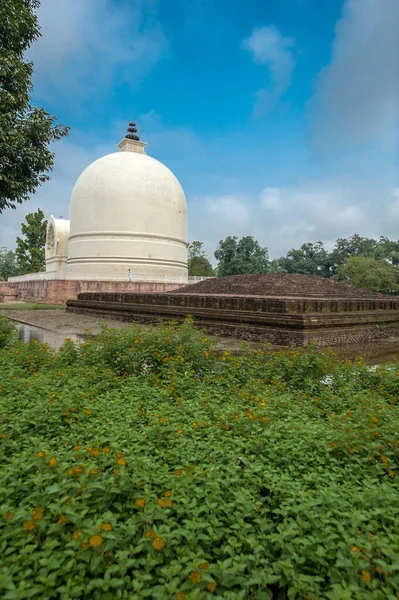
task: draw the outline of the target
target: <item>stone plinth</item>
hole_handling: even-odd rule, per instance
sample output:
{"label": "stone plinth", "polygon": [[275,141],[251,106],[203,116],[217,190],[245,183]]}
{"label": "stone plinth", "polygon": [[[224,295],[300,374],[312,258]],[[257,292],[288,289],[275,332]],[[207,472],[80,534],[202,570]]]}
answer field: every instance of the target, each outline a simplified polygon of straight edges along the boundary
{"label": "stone plinth", "polygon": [[76,300],[67,301],[68,311],[122,319],[126,321],[155,322],[159,319],[172,320],[181,320],[190,314],[194,319],[196,324],[210,333],[239,338],[251,341],[262,341],[280,345],[308,345],[311,340],[322,346],[357,343],[399,335],[399,299],[353,299],[279,298],[255,296],[233,296],[221,295],[157,293],[80,293]]}

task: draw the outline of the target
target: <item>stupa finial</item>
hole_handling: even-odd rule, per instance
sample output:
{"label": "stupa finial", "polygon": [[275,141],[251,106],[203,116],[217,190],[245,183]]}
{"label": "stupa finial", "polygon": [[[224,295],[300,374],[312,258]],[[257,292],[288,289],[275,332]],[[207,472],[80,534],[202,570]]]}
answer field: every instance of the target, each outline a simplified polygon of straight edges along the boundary
{"label": "stupa finial", "polygon": [[128,126],[126,134],[122,140],[118,145],[119,149],[123,152],[133,152],[141,154],[146,154],[145,150],[146,142],[141,142],[137,130],[135,122],[130,122]]}
{"label": "stupa finial", "polygon": [[138,135],[137,134],[137,130],[136,125],[134,122],[130,122],[128,126],[126,135],[125,136],[126,139],[130,139],[132,140],[139,141],[140,139]]}

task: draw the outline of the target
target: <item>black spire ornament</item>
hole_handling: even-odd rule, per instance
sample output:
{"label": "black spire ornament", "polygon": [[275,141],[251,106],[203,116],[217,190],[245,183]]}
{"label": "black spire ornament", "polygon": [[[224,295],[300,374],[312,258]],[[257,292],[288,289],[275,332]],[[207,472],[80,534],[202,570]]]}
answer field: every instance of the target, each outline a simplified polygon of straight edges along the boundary
{"label": "black spire ornament", "polygon": [[134,122],[130,122],[128,128],[127,127],[127,132],[125,136],[125,139],[129,139],[137,141],[141,140],[137,134],[137,130],[136,125]]}

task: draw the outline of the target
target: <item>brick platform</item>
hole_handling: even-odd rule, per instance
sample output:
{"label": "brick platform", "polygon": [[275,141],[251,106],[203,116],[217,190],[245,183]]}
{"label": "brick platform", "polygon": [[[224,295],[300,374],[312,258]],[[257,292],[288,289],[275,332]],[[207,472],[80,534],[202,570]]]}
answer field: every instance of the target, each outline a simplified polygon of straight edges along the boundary
{"label": "brick platform", "polygon": [[164,293],[80,293],[77,299],[67,301],[67,311],[140,322],[155,322],[160,319],[171,320],[182,320],[189,314],[194,318],[195,322],[209,333],[235,337],[251,341],[262,341],[280,345],[297,345],[306,346],[312,340],[323,346],[350,344],[399,336],[399,299],[353,298],[324,299],[310,298],[279,298],[275,297]]}

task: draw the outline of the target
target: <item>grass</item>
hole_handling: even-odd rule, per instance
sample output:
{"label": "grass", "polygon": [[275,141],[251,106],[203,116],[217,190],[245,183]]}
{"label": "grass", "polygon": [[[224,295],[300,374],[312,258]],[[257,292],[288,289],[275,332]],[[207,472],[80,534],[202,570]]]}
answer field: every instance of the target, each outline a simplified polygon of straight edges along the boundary
{"label": "grass", "polygon": [[65,310],[65,305],[47,304],[31,302],[17,302],[13,303],[0,303],[0,311],[5,310],[11,310],[15,311],[22,310]]}
{"label": "grass", "polygon": [[276,353],[269,349],[266,363],[263,352],[248,350],[238,356],[227,351],[218,356],[208,339],[189,322],[179,326],[169,325],[146,330],[134,325],[119,331],[105,329],[79,346],[67,341],[57,354],[44,345],[18,342],[7,319],[0,320],[0,595],[3,600],[83,598],[97,600],[130,599],[225,600],[370,600],[399,598],[399,476],[398,411],[399,373],[395,364],[369,370],[362,361],[342,361],[333,353],[294,349]]}

